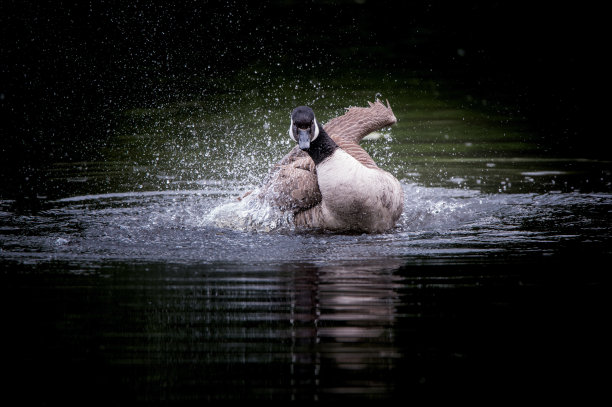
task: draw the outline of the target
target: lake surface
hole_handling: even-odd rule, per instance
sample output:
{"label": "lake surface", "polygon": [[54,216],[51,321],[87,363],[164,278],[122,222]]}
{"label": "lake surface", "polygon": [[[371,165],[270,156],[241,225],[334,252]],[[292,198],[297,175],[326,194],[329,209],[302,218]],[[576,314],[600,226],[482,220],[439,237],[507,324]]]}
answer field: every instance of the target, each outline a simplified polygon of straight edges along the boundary
{"label": "lake surface", "polygon": [[[222,82],[212,94],[153,107],[128,109],[116,113],[119,126],[107,139],[90,141],[91,160],[81,162],[54,160],[41,171],[35,206],[26,210],[13,199],[0,200],[0,274],[5,322],[4,340],[11,374],[7,384],[26,402],[68,401],[125,404],[156,402],[197,402],[228,399],[305,400],[388,399],[461,394],[479,395],[495,389],[495,401],[534,392],[545,399],[569,394],[590,397],[604,384],[597,370],[610,345],[604,340],[609,298],[604,292],[605,266],[611,255],[612,168],[611,161],[552,153],[519,116],[468,95],[441,96],[438,83],[388,75],[374,80],[343,78],[323,81],[308,77],[290,82],[253,71],[240,72],[240,86]],[[375,235],[321,233],[294,229],[289,216],[236,199],[257,187],[272,166],[293,146],[286,133],[290,109],[299,104],[311,105],[322,123],[342,113],[347,106],[366,106],[379,92],[391,104],[399,124],[375,134],[362,144],[380,166],[396,175],[405,190],[404,213],[395,229]]]}

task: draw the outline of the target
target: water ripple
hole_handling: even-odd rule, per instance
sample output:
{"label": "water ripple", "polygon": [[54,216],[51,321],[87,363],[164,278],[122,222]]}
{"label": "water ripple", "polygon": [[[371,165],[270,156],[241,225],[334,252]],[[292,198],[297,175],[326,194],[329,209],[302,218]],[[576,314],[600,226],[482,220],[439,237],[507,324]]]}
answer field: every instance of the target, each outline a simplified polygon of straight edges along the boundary
{"label": "water ripple", "polygon": [[77,259],[81,258],[162,260],[179,262],[258,261],[312,261],[317,262],[388,257],[455,255],[472,256],[491,254],[513,255],[527,250],[548,252],[567,241],[585,241],[606,242],[610,241],[609,216],[612,206],[612,193],[487,194],[471,190],[423,186],[404,183],[405,210],[397,226],[389,232],[377,235],[348,235],[294,230],[289,216],[264,206],[257,200],[236,200],[237,190],[233,187],[222,189],[217,184],[201,190],[117,193],[74,197],[54,201],[44,210],[37,214],[1,213],[0,243],[3,257],[25,259]]}

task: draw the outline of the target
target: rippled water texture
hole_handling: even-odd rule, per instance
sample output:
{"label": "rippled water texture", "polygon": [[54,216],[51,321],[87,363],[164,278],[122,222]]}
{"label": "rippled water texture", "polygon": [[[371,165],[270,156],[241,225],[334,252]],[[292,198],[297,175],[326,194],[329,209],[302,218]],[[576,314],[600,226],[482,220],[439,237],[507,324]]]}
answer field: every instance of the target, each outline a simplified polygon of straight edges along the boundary
{"label": "rippled water texture", "polygon": [[197,262],[318,262],[385,258],[492,256],[544,255],[559,252],[567,242],[603,245],[610,240],[609,213],[612,204],[610,162],[542,155],[523,122],[458,106],[420,88],[383,80],[357,91],[309,81],[303,102],[312,105],[322,123],[343,112],[344,107],[364,104],[381,87],[391,102],[399,124],[375,134],[363,144],[380,166],[397,175],[405,191],[404,212],[396,228],[382,235],[337,235],[295,230],[290,217],[249,198],[237,201],[247,191],[255,190],[270,169],[293,145],[286,134],[288,107],[297,103],[280,83],[263,96],[249,90],[204,101],[124,112],[123,126],[102,150],[104,161],[54,164],[49,170],[42,210],[35,213],[13,213],[10,200],[2,203],[2,256],[20,261],[137,259],[146,261]]}
{"label": "rippled water texture", "polygon": [[537,256],[557,253],[569,244],[605,245],[608,241],[608,223],[612,197],[605,193],[486,194],[478,191],[404,184],[405,210],[396,228],[386,233],[377,235],[342,235],[296,230],[285,216],[269,208],[242,201],[230,202],[233,190],[140,192],[72,197],[53,202],[50,208],[36,215],[3,215],[10,218],[3,225],[3,257],[21,261],[95,261],[116,260],[167,261],[181,263],[239,262],[249,264],[259,262],[311,262],[323,264],[339,260],[360,260],[421,257],[439,260],[478,256]]}
{"label": "rippled water texture", "polygon": [[[525,123],[485,110],[470,110],[459,101],[443,100],[425,84],[384,79],[378,84],[363,83],[348,91],[342,85],[303,81],[305,99],[296,101],[283,82],[268,84],[265,95],[250,88],[194,101],[122,112],[120,128],[106,144],[97,146],[101,159],[84,162],[55,162],[46,171],[37,210],[21,211],[10,198],[0,202],[0,245],[3,309],[10,315],[5,350],[12,353],[13,386],[33,401],[98,399],[111,404],[156,401],[205,401],[210,399],[341,400],[354,397],[407,399],[414,394],[499,389],[498,396],[518,390],[552,390],[562,386],[591,388],[599,386],[591,366],[599,364],[604,304],[599,263],[610,255],[612,195],[610,162],[543,154]],[[257,187],[272,165],[292,147],[286,133],[289,112],[295,104],[311,104],[322,123],[343,112],[343,107],[366,104],[378,91],[388,98],[399,122],[362,143],[379,165],[399,177],[405,193],[404,212],[395,229],[378,235],[334,234],[295,229],[287,215],[238,197]],[[43,390],[31,395],[30,383]]]}

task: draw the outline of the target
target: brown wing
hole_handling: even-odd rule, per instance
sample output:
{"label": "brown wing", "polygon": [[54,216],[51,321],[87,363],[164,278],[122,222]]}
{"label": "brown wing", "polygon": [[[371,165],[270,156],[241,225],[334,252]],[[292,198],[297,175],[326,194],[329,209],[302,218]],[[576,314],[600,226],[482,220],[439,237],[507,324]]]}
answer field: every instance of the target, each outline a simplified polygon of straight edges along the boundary
{"label": "brown wing", "polygon": [[370,107],[350,107],[344,115],[334,118],[324,125],[326,131],[335,141],[338,137],[354,144],[358,145],[365,136],[372,132],[391,125],[395,124],[397,121],[387,100],[387,107],[377,99],[374,103],[368,102]]}
{"label": "brown wing", "polygon": [[316,205],[321,201],[321,196],[318,185],[314,162],[307,154],[305,157],[297,158],[294,157],[289,161],[283,164],[278,164],[275,168],[269,175],[261,188],[259,196],[272,202],[282,210],[290,210],[294,212],[298,212]]}
{"label": "brown wing", "polygon": [[[292,210],[296,213],[314,206],[320,202],[321,196],[318,186],[314,161],[296,145],[283,159],[273,167],[262,187],[260,196],[270,200],[283,209]],[[378,100],[374,103],[368,102],[368,108],[352,107],[343,115],[335,118],[324,125],[324,129],[340,147],[367,167],[377,168],[376,164],[366,151],[358,144],[367,134],[393,124],[397,121],[388,103],[387,107]]]}
{"label": "brown wing", "polygon": [[344,115],[334,118],[324,125],[325,130],[340,147],[364,165],[371,168],[378,168],[375,162],[370,156],[359,144],[364,137],[372,132],[391,125],[395,124],[397,120],[392,111],[387,100],[387,107],[377,99],[374,103],[368,102],[370,107],[366,108],[358,107],[351,107]]}

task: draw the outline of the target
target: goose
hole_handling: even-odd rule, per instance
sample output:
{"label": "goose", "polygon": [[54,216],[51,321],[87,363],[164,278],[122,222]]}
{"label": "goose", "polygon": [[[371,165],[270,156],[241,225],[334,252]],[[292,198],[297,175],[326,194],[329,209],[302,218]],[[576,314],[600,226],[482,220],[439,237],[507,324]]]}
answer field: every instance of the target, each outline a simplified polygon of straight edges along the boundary
{"label": "goose", "polygon": [[333,119],[323,126],[317,121],[313,110],[307,106],[296,107],[292,112],[289,137],[298,144],[273,167],[258,194],[280,210],[292,212],[295,226],[322,230],[373,233],[381,233],[393,228],[403,212],[403,190],[398,180],[390,173],[378,167],[372,158],[359,144],[364,137],[372,132],[393,124],[397,121],[388,102],[386,106],[377,99],[366,108],[352,107],[343,115]]}

